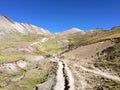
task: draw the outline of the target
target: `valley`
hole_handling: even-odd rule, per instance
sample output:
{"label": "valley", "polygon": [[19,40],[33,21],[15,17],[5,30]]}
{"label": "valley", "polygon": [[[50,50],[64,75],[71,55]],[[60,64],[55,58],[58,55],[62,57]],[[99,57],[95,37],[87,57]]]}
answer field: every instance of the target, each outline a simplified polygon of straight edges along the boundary
{"label": "valley", "polygon": [[4,16],[0,16],[0,90],[120,90],[120,26],[115,27],[110,30],[94,29],[96,30],[88,30],[84,31],[77,28],[72,28],[63,32],[55,34],[48,31],[42,28],[26,23],[19,23],[12,20]]}

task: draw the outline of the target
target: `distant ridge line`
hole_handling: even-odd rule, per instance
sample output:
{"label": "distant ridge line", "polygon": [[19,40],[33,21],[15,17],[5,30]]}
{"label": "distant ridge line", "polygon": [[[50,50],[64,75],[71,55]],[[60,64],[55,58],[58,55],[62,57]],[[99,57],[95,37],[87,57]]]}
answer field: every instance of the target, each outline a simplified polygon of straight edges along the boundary
{"label": "distant ridge line", "polygon": [[14,24],[15,24],[14,21],[13,21],[6,16],[2,16],[4,17],[9,21]]}

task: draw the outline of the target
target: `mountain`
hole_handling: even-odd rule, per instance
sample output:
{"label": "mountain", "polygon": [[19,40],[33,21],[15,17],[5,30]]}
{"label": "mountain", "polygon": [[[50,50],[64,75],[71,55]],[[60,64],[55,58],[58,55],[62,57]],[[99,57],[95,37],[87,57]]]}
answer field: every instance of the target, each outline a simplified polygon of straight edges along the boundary
{"label": "mountain", "polygon": [[85,34],[85,31],[83,30],[81,30],[77,28],[71,28],[71,29],[63,31],[63,32],[58,33],[58,35],[63,36],[65,35],[66,36],[72,35],[78,33]]}
{"label": "mountain", "polygon": [[97,29],[83,30],[77,28],[73,28],[56,34],[52,34],[48,31],[33,25],[25,23],[19,23],[12,20],[4,16],[0,16],[0,90],[120,90],[120,26],[113,27],[109,30],[105,30],[98,28]]}
{"label": "mountain", "polygon": [[3,34],[14,32],[15,33],[19,33],[25,35],[32,34],[47,35],[52,34],[50,32],[42,28],[40,28],[36,26],[26,23],[19,23],[12,20],[5,16],[0,16],[0,34],[5,35]]}

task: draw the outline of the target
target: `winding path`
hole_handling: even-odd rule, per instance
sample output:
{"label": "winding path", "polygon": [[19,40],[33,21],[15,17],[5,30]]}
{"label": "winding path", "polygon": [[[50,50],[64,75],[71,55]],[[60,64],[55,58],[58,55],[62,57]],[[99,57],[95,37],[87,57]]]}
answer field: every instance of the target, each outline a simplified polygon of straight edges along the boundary
{"label": "winding path", "polygon": [[92,69],[94,70],[86,68],[82,66],[79,66],[75,64],[76,67],[79,67],[83,70],[88,72],[93,73],[97,75],[102,76],[109,79],[120,82],[120,77],[112,75],[111,75],[108,73],[106,73],[100,70],[96,70]]}
{"label": "winding path", "polygon": [[63,72],[63,63],[59,61],[58,64],[59,68],[58,66],[57,74],[56,78],[57,82],[54,88],[54,90],[60,90],[58,89],[63,90],[64,90],[65,86],[64,87],[65,80]]}
{"label": "winding path", "polygon": [[66,70],[69,82],[69,86],[70,86],[69,90],[75,90],[74,83],[74,78],[70,70],[67,65],[66,63],[65,66],[65,70]]}

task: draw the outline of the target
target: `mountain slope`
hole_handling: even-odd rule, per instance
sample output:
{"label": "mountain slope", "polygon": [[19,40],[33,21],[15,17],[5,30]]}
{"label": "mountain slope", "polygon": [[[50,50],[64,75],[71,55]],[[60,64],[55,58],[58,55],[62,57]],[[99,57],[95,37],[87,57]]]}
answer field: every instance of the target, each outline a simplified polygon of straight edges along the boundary
{"label": "mountain slope", "polygon": [[24,23],[19,23],[12,20],[4,16],[0,16],[0,90],[55,90],[59,90],[57,89],[64,90],[119,90],[120,88],[120,51],[120,27],[115,27],[110,30],[94,29],[96,30],[88,30],[84,31],[77,28],[73,28],[63,32],[56,34],[52,34],[48,31],[30,24]]}
{"label": "mountain slope", "polygon": [[42,28],[37,27],[33,25],[25,23],[21,23],[15,22],[7,17],[5,16],[0,16],[0,34],[10,33],[11,32],[17,32],[21,34],[26,35],[30,33],[33,34],[48,35],[50,34],[50,32],[46,30],[45,30]]}
{"label": "mountain slope", "polygon": [[78,33],[85,34],[85,31],[81,30],[77,28],[71,28],[71,29],[63,31],[63,32],[58,33],[58,35],[63,36],[68,36]]}
{"label": "mountain slope", "polygon": [[68,65],[72,71],[75,80],[75,84],[76,90],[119,90],[120,88],[120,67],[120,63],[119,65],[120,59],[120,48],[119,50],[120,42],[120,27],[116,27],[111,30],[106,31],[98,33],[98,34],[90,36],[86,35],[82,37],[79,37],[75,38],[76,42],[71,43],[69,46],[67,51],[63,53],[61,57]]}

